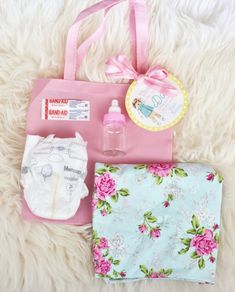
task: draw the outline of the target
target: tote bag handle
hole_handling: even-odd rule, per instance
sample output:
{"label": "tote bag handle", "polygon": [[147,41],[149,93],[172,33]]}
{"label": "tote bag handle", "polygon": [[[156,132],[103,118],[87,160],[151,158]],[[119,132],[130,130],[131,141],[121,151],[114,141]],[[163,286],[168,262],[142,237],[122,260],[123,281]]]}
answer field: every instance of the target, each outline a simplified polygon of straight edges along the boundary
{"label": "tote bag handle", "polygon": [[[127,0],[104,0],[84,10],[80,13],[69,30],[67,40],[65,58],[64,79],[75,80],[76,70],[80,67],[81,63],[87,52],[91,44],[98,39],[103,34],[105,27],[106,17],[111,8],[120,3]],[[130,23],[130,34],[132,58],[133,65],[139,73],[144,73],[147,69],[148,65],[148,26],[147,11],[145,3],[145,0],[129,0],[130,12],[129,25]],[[78,34],[81,23],[81,21],[100,10],[104,10],[104,16],[100,25],[96,31],[82,43],[77,50],[77,42]]]}

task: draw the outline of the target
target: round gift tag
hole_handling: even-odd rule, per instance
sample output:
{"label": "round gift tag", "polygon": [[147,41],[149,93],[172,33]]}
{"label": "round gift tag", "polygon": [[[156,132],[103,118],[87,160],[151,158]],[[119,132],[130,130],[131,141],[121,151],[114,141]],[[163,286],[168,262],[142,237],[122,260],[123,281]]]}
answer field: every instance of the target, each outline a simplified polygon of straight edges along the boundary
{"label": "round gift tag", "polygon": [[184,116],[187,110],[188,104],[188,96],[181,82],[175,77],[170,74],[169,75],[166,80],[177,89],[177,94],[174,96],[168,96],[159,92],[154,88],[146,84],[142,79],[132,82],[127,92],[125,104],[126,104],[126,108],[131,120],[139,126],[147,130],[152,131],[160,131],[172,127],[180,121]]}

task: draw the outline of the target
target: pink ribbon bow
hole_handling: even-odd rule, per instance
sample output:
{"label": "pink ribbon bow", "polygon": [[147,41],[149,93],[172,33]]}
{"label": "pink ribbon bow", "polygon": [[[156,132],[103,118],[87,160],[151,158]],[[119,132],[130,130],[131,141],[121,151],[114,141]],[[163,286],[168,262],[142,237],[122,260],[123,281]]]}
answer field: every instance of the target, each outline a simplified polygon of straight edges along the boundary
{"label": "pink ribbon bow", "polygon": [[121,55],[114,57],[110,58],[106,63],[107,67],[106,68],[106,75],[116,78],[132,79],[137,80],[142,80],[146,85],[151,87],[163,94],[167,95],[172,97],[177,95],[177,88],[168,82],[167,78],[169,75],[166,69],[159,66],[155,66],[151,68],[144,74],[139,74],[133,67],[125,55]]}

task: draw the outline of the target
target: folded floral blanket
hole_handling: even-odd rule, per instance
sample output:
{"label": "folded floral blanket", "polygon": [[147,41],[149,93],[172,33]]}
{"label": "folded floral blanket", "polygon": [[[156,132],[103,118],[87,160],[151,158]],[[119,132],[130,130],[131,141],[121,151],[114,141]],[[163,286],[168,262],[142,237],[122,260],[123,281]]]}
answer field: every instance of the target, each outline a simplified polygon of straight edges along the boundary
{"label": "folded floral blanket", "polygon": [[204,283],[213,283],[215,278],[216,262],[219,240],[220,209],[223,178],[211,167],[199,164],[183,163],[172,164],[132,165],[111,165],[96,163],[95,187],[93,201],[93,247],[94,269],[96,277],[109,281],[137,280],[146,278],[157,279],[166,279],[194,281]]}

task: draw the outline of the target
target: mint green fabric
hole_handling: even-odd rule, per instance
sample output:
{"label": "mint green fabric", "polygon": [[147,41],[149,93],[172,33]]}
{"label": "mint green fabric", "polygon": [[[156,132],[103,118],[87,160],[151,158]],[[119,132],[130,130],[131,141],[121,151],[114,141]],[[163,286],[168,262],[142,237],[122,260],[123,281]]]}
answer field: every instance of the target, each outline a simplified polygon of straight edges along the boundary
{"label": "mint green fabric", "polygon": [[188,163],[140,165],[109,165],[97,163],[95,168],[96,174],[93,201],[93,251],[95,276],[110,282],[146,279],[165,280],[183,280],[207,283],[214,283],[219,240],[220,214],[222,186],[223,178],[212,168],[205,165]]}

